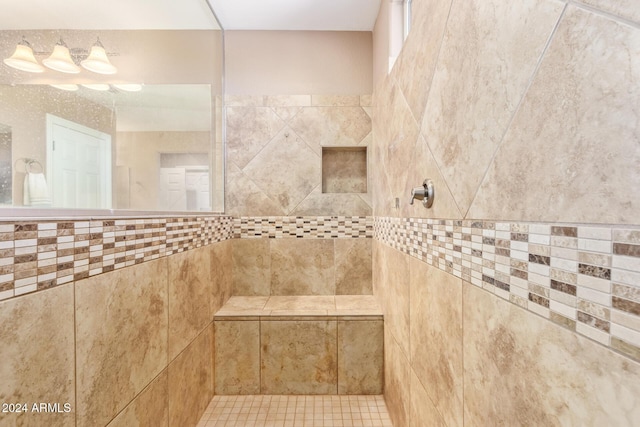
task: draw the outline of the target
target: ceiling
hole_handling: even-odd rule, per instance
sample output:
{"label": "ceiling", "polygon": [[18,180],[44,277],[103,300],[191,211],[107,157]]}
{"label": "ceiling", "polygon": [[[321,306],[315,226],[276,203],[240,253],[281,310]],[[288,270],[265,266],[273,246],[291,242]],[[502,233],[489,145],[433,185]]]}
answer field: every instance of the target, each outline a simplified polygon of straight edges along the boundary
{"label": "ceiling", "polygon": [[372,31],[382,0],[152,0],[2,0],[2,12],[0,16],[0,30],[53,29],[206,29],[216,28],[216,24],[209,10],[208,1],[211,5],[224,28],[230,30],[305,30],[328,31]]}
{"label": "ceiling", "polygon": [[306,30],[329,31],[372,31],[379,9],[381,0],[208,0],[225,30]]}
{"label": "ceiling", "polygon": [[56,0],[2,0],[2,13],[0,13],[0,30],[53,29],[111,29],[115,30],[138,29],[213,29],[218,27],[205,0]]}

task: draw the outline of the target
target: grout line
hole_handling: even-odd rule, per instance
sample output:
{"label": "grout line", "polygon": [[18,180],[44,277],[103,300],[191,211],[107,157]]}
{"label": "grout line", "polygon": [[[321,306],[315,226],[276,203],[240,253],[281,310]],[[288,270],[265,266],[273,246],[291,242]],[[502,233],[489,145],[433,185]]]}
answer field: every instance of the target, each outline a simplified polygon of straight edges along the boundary
{"label": "grout line", "polygon": [[630,19],[617,14],[593,7],[578,0],[568,0],[567,3],[577,8],[608,19],[616,21],[620,23],[628,25],[638,29],[640,29],[640,22],[636,22]]}

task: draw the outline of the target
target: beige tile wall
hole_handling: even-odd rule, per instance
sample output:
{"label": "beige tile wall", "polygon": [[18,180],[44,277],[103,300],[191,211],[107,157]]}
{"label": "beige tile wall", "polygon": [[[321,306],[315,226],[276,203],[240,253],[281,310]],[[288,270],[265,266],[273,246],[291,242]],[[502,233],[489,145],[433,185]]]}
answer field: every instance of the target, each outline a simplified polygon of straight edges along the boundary
{"label": "beige tile wall", "polygon": [[213,395],[213,315],[230,295],[231,241],[227,240],[108,272],[0,302],[0,353],[4,380],[0,384],[2,402],[57,402],[70,404],[71,413],[47,413],[0,414],[0,426],[21,425],[45,426],[77,424],[90,426],[175,425],[195,425]]}
{"label": "beige tile wall", "polygon": [[[371,182],[376,223],[398,225],[395,244],[376,234],[373,250],[373,290],[385,309],[385,395],[395,425],[633,425],[640,422],[638,380],[640,374],[639,327],[640,278],[635,250],[638,246],[640,161],[637,101],[640,97],[640,24],[636,2],[620,1],[567,2],[558,0],[503,2],[482,0],[413,2],[412,29],[393,70],[374,89]],[[408,204],[409,192],[426,178],[434,179],[437,198],[432,209]],[[456,225],[495,224],[466,240]]]}
{"label": "beige tile wall", "polygon": [[[322,193],[322,147],[347,146],[368,147],[371,137],[371,96],[346,96],[298,95],[294,96],[228,96],[225,104],[227,119],[227,165],[225,209],[227,213],[235,216],[340,215],[351,215],[366,216],[371,214],[371,202],[370,193],[344,192]],[[341,186],[362,190],[362,178],[356,177],[357,183]]]}
{"label": "beige tile wall", "polygon": [[234,219],[233,264],[233,293],[238,296],[275,295],[371,295],[371,238],[373,234],[373,217],[318,216],[314,217],[242,217]]}

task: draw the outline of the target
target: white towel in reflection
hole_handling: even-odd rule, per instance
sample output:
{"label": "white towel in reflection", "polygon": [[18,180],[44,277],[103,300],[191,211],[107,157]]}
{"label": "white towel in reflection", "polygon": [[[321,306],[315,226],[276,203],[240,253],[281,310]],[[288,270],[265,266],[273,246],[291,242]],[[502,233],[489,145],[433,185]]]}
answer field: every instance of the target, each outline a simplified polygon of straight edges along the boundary
{"label": "white towel in reflection", "polygon": [[24,193],[23,201],[25,206],[50,206],[52,202],[49,193],[45,177],[43,173],[27,173],[25,177],[23,194]]}

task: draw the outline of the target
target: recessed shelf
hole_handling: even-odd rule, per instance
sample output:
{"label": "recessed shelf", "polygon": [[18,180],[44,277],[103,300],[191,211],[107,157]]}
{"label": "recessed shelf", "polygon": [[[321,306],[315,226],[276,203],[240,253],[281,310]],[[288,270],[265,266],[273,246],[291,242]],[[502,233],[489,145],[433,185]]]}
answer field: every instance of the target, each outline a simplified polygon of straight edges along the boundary
{"label": "recessed shelf", "polygon": [[367,147],[358,147],[350,146],[348,147],[322,147],[322,193],[367,193]]}

